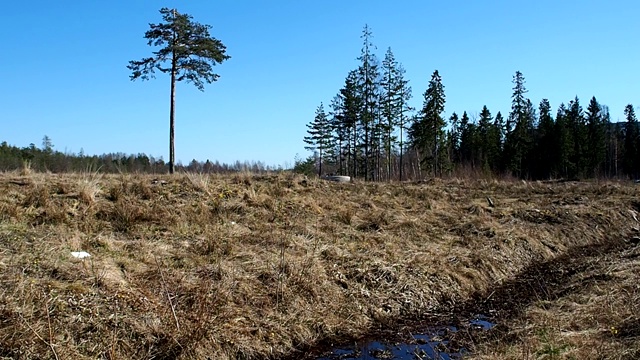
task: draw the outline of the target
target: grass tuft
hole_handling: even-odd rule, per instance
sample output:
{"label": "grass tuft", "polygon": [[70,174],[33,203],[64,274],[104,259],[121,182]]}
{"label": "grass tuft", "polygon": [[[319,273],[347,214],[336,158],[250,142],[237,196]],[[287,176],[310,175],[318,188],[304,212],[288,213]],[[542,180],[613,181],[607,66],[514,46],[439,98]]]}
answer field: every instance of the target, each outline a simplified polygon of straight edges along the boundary
{"label": "grass tuft", "polygon": [[203,192],[208,193],[209,189],[210,179],[210,175],[205,173],[201,173],[185,172],[185,175],[191,185],[196,189]]}
{"label": "grass tuft", "polygon": [[102,176],[99,172],[94,172],[92,173],[88,173],[82,174],[77,184],[78,195],[81,201],[88,205],[93,205],[96,200],[96,196],[101,192],[100,184]]}
{"label": "grass tuft", "polygon": [[22,165],[19,172],[20,176],[28,176],[32,174],[32,170],[31,161],[29,160],[23,160]]}

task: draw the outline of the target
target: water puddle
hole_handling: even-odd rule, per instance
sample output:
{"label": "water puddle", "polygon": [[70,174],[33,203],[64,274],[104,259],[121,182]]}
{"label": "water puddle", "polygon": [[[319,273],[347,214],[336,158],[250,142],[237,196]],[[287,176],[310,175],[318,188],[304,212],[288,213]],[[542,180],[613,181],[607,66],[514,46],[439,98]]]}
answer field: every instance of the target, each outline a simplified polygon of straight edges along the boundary
{"label": "water puddle", "polygon": [[[408,360],[446,360],[461,359],[467,351],[464,347],[459,346],[451,339],[460,329],[454,326],[442,326],[435,328],[430,328],[420,332],[411,334],[410,340],[406,342],[395,342],[381,339],[364,341],[357,343],[352,346],[342,347],[334,349],[329,353],[317,358],[316,360],[380,360],[385,359]],[[495,325],[487,316],[479,315],[470,320],[462,326],[468,331],[483,331],[491,329]]]}

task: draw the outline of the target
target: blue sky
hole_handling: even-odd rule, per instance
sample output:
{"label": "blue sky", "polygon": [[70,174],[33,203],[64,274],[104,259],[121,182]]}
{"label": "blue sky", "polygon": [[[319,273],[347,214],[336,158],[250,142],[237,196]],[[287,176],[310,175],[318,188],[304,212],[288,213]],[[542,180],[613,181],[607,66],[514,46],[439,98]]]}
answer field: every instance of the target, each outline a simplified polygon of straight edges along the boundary
{"label": "blue sky", "polygon": [[622,118],[625,104],[640,105],[640,4],[637,0],[439,1],[253,0],[125,1],[18,0],[4,1],[0,33],[2,52],[0,56],[0,139],[18,146],[39,145],[44,134],[50,136],[57,150],[98,154],[108,152],[143,153],[168,158],[169,77],[162,75],[148,82],[130,82],[127,62],[151,55],[143,35],[150,23],[160,22],[160,7],[174,7],[193,16],[195,21],[212,25],[212,35],[221,40],[232,58],[215,69],[221,78],[201,92],[185,82],[177,86],[176,157],[185,164],[194,159],[226,162],[254,160],[274,165],[292,163],[296,153],[307,156],[302,139],[320,101],[328,104],[341,87],[348,72],[358,66],[362,28],[367,23],[372,29],[379,59],[390,46],[407,71],[414,94],[413,105],[419,107],[431,73],[437,68],[444,80],[447,118],[452,112],[477,114],[485,103],[492,113],[509,113],[513,73],[518,70],[524,74],[529,97],[537,105],[543,97],[549,99],[553,108],[578,96],[585,108],[592,95],[609,107],[614,121]]}

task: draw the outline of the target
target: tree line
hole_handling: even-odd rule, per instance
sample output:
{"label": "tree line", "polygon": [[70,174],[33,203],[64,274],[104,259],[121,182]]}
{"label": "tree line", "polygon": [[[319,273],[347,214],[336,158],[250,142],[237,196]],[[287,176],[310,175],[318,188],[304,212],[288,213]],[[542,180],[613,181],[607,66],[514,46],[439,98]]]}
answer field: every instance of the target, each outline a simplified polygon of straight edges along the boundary
{"label": "tree line", "polygon": [[322,102],[317,108],[314,119],[307,124],[306,148],[315,154],[307,160],[315,165],[318,175],[331,173],[376,181],[481,173],[494,176],[513,176],[525,179],[608,177],[630,177],[636,179],[640,176],[640,129],[633,105],[627,105],[624,110],[625,121],[621,123],[611,121],[608,107],[592,96],[585,110],[577,97],[559,105],[554,115],[549,99],[542,99],[537,108],[527,96],[525,76],[518,70],[514,75],[510,111],[505,118],[499,110],[495,115],[484,105],[477,117],[470,118],[466,111],[459,115],[454,111],[447,120],[444,116],[446,97],[442,78],[438,70],[434,71],[424,93],[422,109],[415,109],[408,105],[412,97],[412,88],[405,76],[405,69],[395,58],[391,48],[387,50],[381,63],[375,55],[371,29],[365,26],[361,37],[363,41],[358,67],[347,74],[343,86],[332,99],[327,110]]}
{"label": "tree line", "polygon": [[[169,170],[169,164],[160,157],[156,157],[142,153],[135,154],[115,153],[110,153],[99,155],[86,155],[82,150],[78,153],[63,152],[54,150],[54,146],[51,139],[45,135],[42,141],[42,146],[38,147],[32,143],[28,146],[20,148],[9,144],[5,141],[0,144],[0,171],[13,171],[25,168],[40,172],[45,172],[49,171],[55,173],[97,171],[104,173],[137,173],[166,174]],[[238,161],[229,164],[211,160],[199,161],[194,159],[188,164],[184,165],[179,162],[175,165],[175,171],[182,172],[215,173],[225,174],[245,171],[257,173],[284,170],[279,166],[270,166],[258,161]]]}

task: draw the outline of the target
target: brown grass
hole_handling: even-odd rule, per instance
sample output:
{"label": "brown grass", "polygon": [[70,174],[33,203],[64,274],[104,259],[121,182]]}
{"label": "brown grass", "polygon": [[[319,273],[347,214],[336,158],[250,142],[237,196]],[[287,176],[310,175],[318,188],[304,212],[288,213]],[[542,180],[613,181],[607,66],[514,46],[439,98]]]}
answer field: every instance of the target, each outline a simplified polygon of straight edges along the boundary
{"label": "brown grass", "polygon": [[[371,327],[445,308],[511,277],[532,262],[553,258],[571,247],[604,241],[605,236],[625,236],[635,224],[632,211],[639,188],[615,183],[562,183],[435,180],[426,184],[343,184],[323,182],[287,174],[215,177],[199,174],[170,176],[67,174],[0,174],[0,357],[21,358],[127,359],[131,358],[234,359],[280,358],[328,339],[347,339],[365,334]],[[614,322],[617,330],[634,325],[623,313]],[[90,259],[73,259],[71,251],[89,251]],[[495,204],[490,208],[487,195]]]}
{"label": "brown grass", "polygon": [[524,309],[522,315],[501,325],[497,330],[490,332],[491,341],[484,342],[475,347],[473,359],[636,359],[640,358],[640,286],[638,286],[638,274],[640,274],[640,231],[636,230],[634,235],[622,249],[593,255],[580,264],[578,269],[538,300]]}

